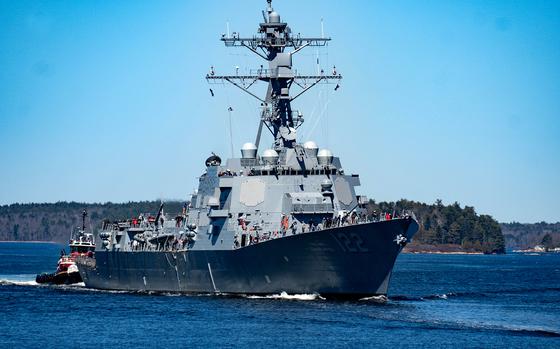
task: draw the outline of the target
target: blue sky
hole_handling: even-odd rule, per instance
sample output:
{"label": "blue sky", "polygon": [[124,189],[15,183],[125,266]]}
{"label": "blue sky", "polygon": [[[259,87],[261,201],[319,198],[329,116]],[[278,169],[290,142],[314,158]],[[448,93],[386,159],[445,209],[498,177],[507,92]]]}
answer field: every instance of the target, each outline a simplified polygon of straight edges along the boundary
{"label": "blue sky", "polygon": [[[334,63],[344,77],[342,88],[335,92],[332,86],[320,86],[293,103],[307,117],[301,133],[305,140],[311,139],[340,156],[347,173],[359,173],[362,179],[361,193],[379,201],[406,198],[430,203],[440,198],[447,203],[458,201],[503,221],[560,221],[560,1],[314,1],[275,0],[274,7],[297,34],[320,35],[322,17],[326,34],[334,39],[326,49],[302,51],[293,61],[299,72],[315,72],[317,54],[322,67],[329,72]],[[225,49],[219,39],[229,21],[231,30],[252,36],[258,25],[266,1],[118,1],[0,1],[0,204],[67,200],[104,202],[186,197],[196,187],[198,175],[204,170],[203,161],[212,151],[229,158],[228,106],[233,106],[233,140],[236,156],[241,143],[254,140],[258,118],[257,103],[233,87],[212,86],[216,96],[211,97],[204,77],[212,64],[218,73],[233,73],[236,65],[242,70],[260,66],[261,62],[244,49]],[[254,91],[265,93],[263,85]]]}

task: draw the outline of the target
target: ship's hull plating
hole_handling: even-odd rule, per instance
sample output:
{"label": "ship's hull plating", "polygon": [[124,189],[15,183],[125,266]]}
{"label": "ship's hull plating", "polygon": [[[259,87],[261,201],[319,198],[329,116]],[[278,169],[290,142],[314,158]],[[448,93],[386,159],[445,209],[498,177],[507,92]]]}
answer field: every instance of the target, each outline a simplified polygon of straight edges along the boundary
{"label": "ship's hull plating", "polygon": [[393,266],[402,247],[394,239],[400,234],[410,239],[419,226],[413,219],[398,219],[389,221],[354,225],[289,236],[234,250],[159,252],[149,251],[138,252],[126,251],[96,251],[94,260],[90,258],[78,259],[79,270],[87,287],[103,289],[122,290],[203,293],[250,294],[274,294],[285,292],[292,294],[315,293],[328,297],[353,298],[386,294]]}

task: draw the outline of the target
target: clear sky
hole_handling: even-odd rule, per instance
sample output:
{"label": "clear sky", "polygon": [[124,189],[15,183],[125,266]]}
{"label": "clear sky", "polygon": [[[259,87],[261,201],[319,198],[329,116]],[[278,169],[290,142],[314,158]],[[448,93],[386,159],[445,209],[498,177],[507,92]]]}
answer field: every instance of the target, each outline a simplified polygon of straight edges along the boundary
{"label": "clear sky", "polygon": [[[322,86],[295,101],[293,106],[303,112],[307,121],[300,134],[339,155],[347,173],[359,173],[362,181],[361,193],[378,201],[404,198],[431,203],[440,198],[446,203],[457,201],[504,221],[560,221],[560,1],[313,1],[275,0],[273,5],[295,33],[319,36],[323,17],[325,33],[334,39],[327,49],[302,51],[293,61],[299,72],[316,72],[316,57],[327,72],[335,65],[344,78],[341,89],[334,93],[333,86]],[[231,30],[248,36],[256,32],[266,1],[0,1],[0,204],[68,200],[94,202],[185,198],[197,186],[197,177],[204,169],[204,160],[213,150],[224,158],[231,156],[227,107],[233,107],[233,143],[237,157],[242,143],[254,140],[258,117],[257,102],[234,87],[212,86],[216,96],[211,98],[204,76],[213,64],[218,74],[258,67],[262,63],[245,49],[225,49],[219,39],[229,21]],[[254,90],[264,94],[263,86]]]}

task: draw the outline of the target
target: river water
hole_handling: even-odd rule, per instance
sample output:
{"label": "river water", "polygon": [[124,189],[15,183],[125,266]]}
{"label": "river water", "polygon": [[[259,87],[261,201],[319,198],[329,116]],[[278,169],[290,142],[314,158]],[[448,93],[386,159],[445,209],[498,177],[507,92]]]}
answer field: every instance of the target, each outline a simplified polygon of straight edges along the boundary
{"label": "river water", "polygon": [[351,302],[325,301],[314,295],[274,295],[267,297],[236,297],[205,295],[192,296],[184,295],[97,291],[78,286],[42,286],[34,283],[35,273],[54,271],[61,245],[38,243],[0,243],[0,348],[23,347],[59,348],[64,347],[217,347],[403,347],[426,348],[442,347],[505,348],[560,348],[560,254],[509,254],[504,256],[407,254],[399,256],[392,280],[388,300],[381,303],[376,299]]}

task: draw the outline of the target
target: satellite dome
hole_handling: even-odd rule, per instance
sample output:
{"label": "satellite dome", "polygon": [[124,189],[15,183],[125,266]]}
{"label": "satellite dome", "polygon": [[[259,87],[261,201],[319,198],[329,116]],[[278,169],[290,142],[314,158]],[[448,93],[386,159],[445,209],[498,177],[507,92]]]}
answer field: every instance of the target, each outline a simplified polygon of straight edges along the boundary
{"label": "satellite dome", "polygon": [[331,164],[333,159],[333,155],[331,151],[327,149],[320,149],[317,155],[318,161],[320,165],[327,165]]}
{"label": "satellite dome", "polygon": [[277,12],[273,11],[269,13],[269,23],[280,23],[280,16]]}
{"label": "satellite dome", "polygon": [[212,154],[209,158],[206,159],[205,163],[207,167],[212,166],[220,166],[221,164],[221,158],[213,153]]}
{"label": "satellite dome", "polygon": [[312,141],[308,141],[304,143],[303,146],[307,155],[311,157],[316,157],[319,149],[316,143]]}
{"label": "satellite dome", "polygon": [[332,189],[333,183],[330,179],[324,179],[321,183],[321,187],[322,191],[330,191]]}
{"label": "satellite dome", "polygon": [[310,149],[318,149],[318,148],[317,144],[313,141],[309,141],[305,142],[303,146],[305,147],[303,148]]}
{"label": "satellite dome", "polygon": [[277,163],[279,156],[277,152],[275,150],[271,149],[266,149],[263,153],[262,158],[265,164],[270,165],[274,165]]}
{"label": "satellite dome", "polygon": [[244,144],[241,148],[241,152],[243,160],[244,159],[255,159],[256,157],[257,152],[257,148],[255,144],[249,142]]}

